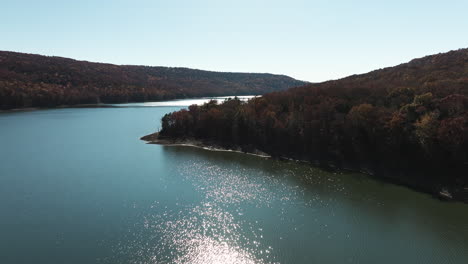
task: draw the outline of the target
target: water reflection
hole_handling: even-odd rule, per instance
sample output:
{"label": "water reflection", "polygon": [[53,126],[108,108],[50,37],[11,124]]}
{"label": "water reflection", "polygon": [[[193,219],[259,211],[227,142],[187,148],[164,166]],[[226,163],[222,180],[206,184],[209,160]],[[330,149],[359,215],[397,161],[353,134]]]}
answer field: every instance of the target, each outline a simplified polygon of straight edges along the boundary
{"label": "water reflection", "polygon": [[[255,241],[251,241],[243,235],[242,229],[245,224],[230,213],[206,203],[207,204],[197,205],[192,209],[182,210],[176,213],[176,218],[172,215],[168,215],[160,217],[156,216],[150,220],[147,219],[147,227],[151,232],[155,232],[161,235],[161,240],[155,253],[152,259],[174,263],[205,263],[209,264],[213,263],[267,263],[265,260],[255,254],[255,248],[260,247],[259,242]],[[170,251],[170,255],[166,254]]]}
{"label": "water reflection", "polygon": [[[274,263],[273,248],[263,241],[263,230],[259,221],[251,221],[244,216],[245,207],[249,204],[255,207],[265,206],[275,199],[275,193],[264,186],[271,184],[269,176],[254,178],[248,176],[255,172],[251,169],[239,167],[231,168],[224,168],[213,163],[188,159],[175,168],[182,181],[189,182],[201,197],[198,203],[177,204],[175,208],[164,206],[157,202],[151,205],[151,210],[143,216],[143,229],[134,234],[132,245],[138,245],[137,248],[120,248],[117,250],[133,256],[133,262],[137,259],[146,263]],[[148,243],[149,233],[153,241]]]}
{"label": "water reflection", "polygon": [[[288,247],[283,241],[289,241],[295,249],[290,251],[298,252],[304,256],[310,256],[311,250],[325,261],[347,262],[357,258],[365,262],[371,262],[378,255],[389,257],[384,263],[390,263],[401,260],[401,256],[397,256],[386,250],[393,247],[410,260],[432,263],[445,262],[456,263],[468,257],[464,250],[467,246],[464,240],[468,232],[466,205],[458,203],[447,204],[434,199],[425,194],[416,193],[406,188],[374,180],[365,175],[349,173],[332,173],[300,163],[275,161],[234,153],[218,153],[194,148],[178,147],[164,147],[165,151],[186,161],[177,167],[185,182],[190,182],[198,192],[202,193],[210,206],[229,213],[237,222],[241,232],[245,237],[236,239],[241,242],[240,248],[248,249],[252,256],[261,256],[262,261],[284,260]],[[330,250],[337,245],[345,246],[340,255],[336,256]],[[264,256],[260,255],[267,250],[269,255]],[[447,250],[453,254],[447,256]],[[299,263],[309,263],[303,260]],[[297,255],[289,258],[296,259]]]}
{"label": "water reflection", "polygon": [[[114,106],[125,107],[158,107],[177,106],[181,107],[185,106],[189,106],[194,104],[201,105],[210,101],[210,100],[214,100],[220,103],[229,98],[234,98],[234,96],[227,96],[223,97],[210,97],[190,99],[184,99],[167,101],[155,102],[134,103],[116,104],[110,104]],[[246,101],[256,96],[236,96],[242,101]]]}

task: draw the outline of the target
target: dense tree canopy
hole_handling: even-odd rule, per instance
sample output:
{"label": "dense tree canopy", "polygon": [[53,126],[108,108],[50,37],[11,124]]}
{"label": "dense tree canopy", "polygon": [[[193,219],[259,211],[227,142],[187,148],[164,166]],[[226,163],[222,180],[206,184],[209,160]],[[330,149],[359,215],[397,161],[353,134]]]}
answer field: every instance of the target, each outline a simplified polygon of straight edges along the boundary
{"label": "dense tree canopy", "polygon": [[231,73],[213,72],[181,68],[154,67],[140,66],[121,66],[99,63],[93,63],[63,58],[0,51],[0,109],[5,109],[27,107],[51,107],[61,105],[108,103],[139,102],[145,101],[204,96],[263,94],[267,92],[282,90],[303,84],[303,82],[281,75],[246,73]]}
{"label": "dense tree canopy", "polygon": [[[169,138],[192,137],[216,142],[227,147],[239,146],[248,151],[255,148],[276,156],[284,156],[339,166],[344,168],[367,169],[371,171],[414,172],[411,177],[422,176],[433,182],[457,184],[468,184],[468,48],[456,51],[425,57],[395,67],[378,70],[367,74],[351,76],[340,80],[308,85],[279,92],[270,93],[243,103],[238,100],[229,100],[219,105],[213,102],[166,115],[162,120],[160,136]],[[414,180],[409,178],[402,178],[406,183]]]}

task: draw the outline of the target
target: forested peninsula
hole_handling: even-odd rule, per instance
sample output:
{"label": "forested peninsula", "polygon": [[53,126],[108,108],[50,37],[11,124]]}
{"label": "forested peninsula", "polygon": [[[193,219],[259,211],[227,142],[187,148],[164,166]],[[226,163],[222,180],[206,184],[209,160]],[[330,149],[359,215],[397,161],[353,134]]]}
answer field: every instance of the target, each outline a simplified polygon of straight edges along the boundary
{"label": "forested peninsula", "polygon": [[0,109],[8,109],[34,107],[53,107],[65,105],[139,102],[210,96],[243,95],[257,95],[277,91],[304,84],[304,82],[296,80],[288,76],[258,73],[244,73],[214,72],[184,68],[119,65],[81,61],[66,58],[45,56],[4,51],[0,51]]}
{"label": "forested peninsula", "polygon": [[213,101],[201,106],[193,105],[186,109],[165,115],[162,119],[162,129],[157,133],[144,139],[149,141],[180,142],[195,140],[204,144],[251,152],[259,151],[275,157],[303,160],[327,167],[364,171],[377,177],[402,184],[449,199],[468,201],[468,48],[420,58],[403,64],[337,80],[314,84],[309,84],[284,91],[268,93],[244,103],[235,99],[219,104]]}

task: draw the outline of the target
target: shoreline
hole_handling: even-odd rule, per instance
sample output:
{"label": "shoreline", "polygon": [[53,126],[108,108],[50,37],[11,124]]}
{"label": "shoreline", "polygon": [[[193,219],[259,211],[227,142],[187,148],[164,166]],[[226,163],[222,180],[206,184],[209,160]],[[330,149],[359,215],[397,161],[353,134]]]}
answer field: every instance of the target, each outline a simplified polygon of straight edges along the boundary
{"label": "shoreline", "polygon": [[148,143],[146,144],[154,144],[166,146],[175,146],[192,147],[211,151],[222,152],[228,152],[245,154],[259,157],[264,158],[272,158],[272,156],[266,153],[257,150],[253,152],[243,152],[240,148],[236,149],[230,149],[219,146],[215,144],[210,144],[199,140],[191,139],[173,140],[175,139],[163,139],[159,138],[158,132],[141,137],[140,139]]}
{"label": "shoreline", "polygon": [[114,103],[99,103],[83,104],[61,105],[46,107],[30,107],[18,108],[4,109],[0,109],[0,113],[18,112],[25,111],[49,110],[53,109],[74,108],[112,108],[127,107],[125,106],[119,106],[119,104],[147,103],[167,102],[174,101],[192,100],[201,99],[211,99],[229,97],[258,97],[263,95],[253,95],[249,94],[247,95],[244,94],[240,95],[234,95],[212,96],[208,96],[210,95],[205,96],[195,97],[184,97],[168,99],[157,100],[145,101],[137,101]]}
{"label": "shoreline", "polygon": [[37,107],[17,108],[2,110],[0,110],[0,113],[4,113],[23,112],[31,111],[46,110],[58,109],[77,108],[117,108],[120,106],[116,106],[107,104],[79,104],[75,105],[61,105],[53,107]]}
{"label": "shoreline", "polygon": [[193,147],[211,151],[229,152],[245,154],[263,158],[274,159],[276,158],[280,160],[306,163],[313,166],[328,170],[347,172],[362,173],[378,181],[406,187],[414,191],[427,194],[433,198],[443,201],[468,203],[468,188],[462,188],[461,193],[459,189],[450,188],[446,186],[426,186],[412,182],[406,181],[402,178],[392,177],[385,173],[380,174],[364,167],[356,168],[342,168],[330,162],[321,165],[320,161],[311,161],[296,159],[289,157],[275,157],[264,152],[255,149],[253,151],[244,151],[239,147],[232,149],[223,147],[214,142],[197,140],[192,138],[177,139],[169,138],[160,138],[158,132],[141,137],[140,140],[144,141],[148,144],[154,144],[166,146],[174,146]]}

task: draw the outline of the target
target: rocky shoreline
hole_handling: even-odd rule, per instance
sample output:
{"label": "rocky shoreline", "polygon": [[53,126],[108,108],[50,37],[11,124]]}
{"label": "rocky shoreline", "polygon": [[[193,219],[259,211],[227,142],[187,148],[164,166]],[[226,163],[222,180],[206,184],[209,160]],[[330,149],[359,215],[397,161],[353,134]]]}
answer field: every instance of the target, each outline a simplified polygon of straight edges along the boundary
{"label": "rocky shoreline", "polygon": [[161,138],[158,133],[154,133],[141,137],[140,139],[147,142],[149,144],[156,144],[168,146],[186,146],[200,148],[207,150],[213,151],[217,151],[232,152],[241,153],[266,158],[271,158],[271,155],[261,151],[255,150],[247,152],[243,151],[240,147],[234,148],[226,148],[219,145],[213,142],[203,141],[191,138],[181,139],[165,138]]}

